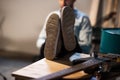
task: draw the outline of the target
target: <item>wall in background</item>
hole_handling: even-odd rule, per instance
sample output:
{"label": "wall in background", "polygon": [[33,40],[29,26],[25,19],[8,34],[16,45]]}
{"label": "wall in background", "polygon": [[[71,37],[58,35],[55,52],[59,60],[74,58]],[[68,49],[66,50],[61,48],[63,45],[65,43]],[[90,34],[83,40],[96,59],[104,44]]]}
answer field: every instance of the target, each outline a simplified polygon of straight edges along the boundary
{"label": "wall in background", "polygon": [[[45,19],[49,12],[56,10],[59,8],[58,0],[0,0],[0,16],[2,16],[0,20],[0,49],[15,51],[25,52],[30,53],[37,54],[39,53],[39,49],[36,46],[36,42],[39,34],[44,23]],[[77,3],[75,4],[77,8],[89,15],[91,3],[92,0],[77,0]]]}

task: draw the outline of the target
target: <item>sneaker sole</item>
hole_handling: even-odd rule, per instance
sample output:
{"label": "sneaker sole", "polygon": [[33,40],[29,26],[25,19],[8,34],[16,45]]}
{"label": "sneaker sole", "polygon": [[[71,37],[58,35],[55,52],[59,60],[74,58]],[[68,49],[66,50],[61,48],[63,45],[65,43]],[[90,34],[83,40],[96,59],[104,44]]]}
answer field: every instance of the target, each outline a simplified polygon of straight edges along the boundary
{"label": "sneaker sole", "polygon": [[70,51],[74,50],[76,46],[76,42],[74,33],[74,29],[75,17],[74,13],[72,8],[68,7],[64,7],[62,10],[61,15],[62,16],[61,19],[61,26],[63,38],[65,48],[69,51]]}
{"label": "sneaker sole", "polygon": [[57,49],[58,43],[57,45],[58,41],[60,32],[59,26],[60,26],[59,16],[56,14],[52,14],[49,18],[46,25],[46,37],[47,35],[45,46],[44,52],[45,58],[48,58],[46,59],[52,60],[56,58],[57,54]]}

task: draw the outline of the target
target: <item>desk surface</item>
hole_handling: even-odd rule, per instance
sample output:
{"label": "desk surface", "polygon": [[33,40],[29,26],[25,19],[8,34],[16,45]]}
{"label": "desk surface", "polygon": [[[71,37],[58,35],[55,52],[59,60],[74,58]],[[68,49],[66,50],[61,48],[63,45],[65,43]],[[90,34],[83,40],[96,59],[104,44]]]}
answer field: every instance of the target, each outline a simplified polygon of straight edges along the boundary
{"label": "desk surface", "polygon": [[[35,79],[41,77],[52,73],[66,68],[69,68],[70,66],[56,62],[48,60],[44,58],[44,59],[38,61],[34,63],[23,68],[12,73],[12,76],[17,77],[22,77],[31,78]],[[66,78],[71,78],[71,79],[75,78],[79,78],[83,76],[88,75],[82,71],[76,73],[63,77]]]}

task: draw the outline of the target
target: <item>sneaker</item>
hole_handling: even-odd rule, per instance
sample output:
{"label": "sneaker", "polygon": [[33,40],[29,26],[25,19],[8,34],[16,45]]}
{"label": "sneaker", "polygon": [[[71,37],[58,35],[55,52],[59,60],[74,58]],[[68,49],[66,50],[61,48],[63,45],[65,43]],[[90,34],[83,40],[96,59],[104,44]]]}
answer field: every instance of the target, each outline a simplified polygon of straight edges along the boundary
{"label": "sneaker", "polygon": [[70,55],[69,61],[72,62],[73,65],[79,64],[88,60],[92,58],[92,56],[91,58],[89,54],[88,54],[75,52],[71,57]]}
{"label": "sneaker", "polygon": [[55,59],[58,54],[60,53],[61,47],[60,32],[60,20],[58,15],[54,13],[53,15],[52,13],[48,19],[46,26],[46,38],[47,36],[45,45],[44,54],[45,58],[51,60]]}
{"label": "sneaker", "polygon": [[61,11],[61,27],[63,39],[64,44],[65,48],[67,51],[71,51],[75,49],[76,45],[76,41],[74,33],[74,30],[75,16],[72,8],[68,7],[63,7]]}

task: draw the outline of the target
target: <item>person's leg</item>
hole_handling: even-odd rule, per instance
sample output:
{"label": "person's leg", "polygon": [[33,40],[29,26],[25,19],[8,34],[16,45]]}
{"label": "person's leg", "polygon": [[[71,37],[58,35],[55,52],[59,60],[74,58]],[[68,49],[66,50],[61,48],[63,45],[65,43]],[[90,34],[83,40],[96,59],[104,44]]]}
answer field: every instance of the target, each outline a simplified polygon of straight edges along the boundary
{"label": "person's leg", "polygon": [[53,13],[53,15],[52,13],[48,19],[46,26],[46,36],[47,36],[44,49],[44,54],[45,58],[50,59],[48,60],[52,60],[56,59],[57,55],[60,53],[61,47],[60,31],[60,20],[59,16],[55,13]]}
{"label": "person's leg", "polygon": [[39,50],[39,55],[34,56],[32,62],[35,62],[39,60],[44,58],[44,49],[45,43],[44,43]]}
{"label": "person's leg", "polygon": [[76,46],[74,50],[71,52],[76,52],[81,53],[82,51],[82,50],[79,44],[78,43],[76,36],[75,35],[76,42]]}
{"label": "person's leg", "polygon": [[43,59],[44,57],[44,52],[45,42],[40,49],[39,58],[39,59]]}

